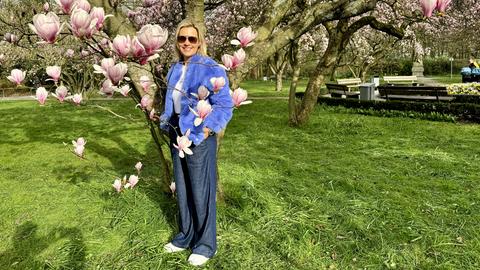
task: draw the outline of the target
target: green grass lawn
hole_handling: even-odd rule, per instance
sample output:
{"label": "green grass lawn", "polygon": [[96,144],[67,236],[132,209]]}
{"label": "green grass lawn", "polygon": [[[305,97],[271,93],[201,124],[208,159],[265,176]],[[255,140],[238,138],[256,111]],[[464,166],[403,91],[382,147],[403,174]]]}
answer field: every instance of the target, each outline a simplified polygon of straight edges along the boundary
{"label": "green grass lawn", "polygon": [[[219,168],[226,200],[218,204],[218,254],[207,265],[207,269],[480,269],[479,191],[480,161],[478,140],[480,131],[477,125],[436,122],[407,118],[366,116],[348,113],[346,109],[318,106],[307,126],[300,128],[287,127],[287,100],[256,100],[252,104],[237,110],[224,138],[219,157]],[[162,248],[175,232],[176,205],[174,199],[160,191],[156,151],[140,114],[129,101],[96,101],[128,119],[124,120],[91,106],[76,107],[50,100],[42,107],[33,102],[0,102],[1,127],[0,134],[0,269],[192,269],[186,262],[189,253],[163,254]],[[137,160],[145,163],[137,189],[116,195],[111,185],[116,177],[134,173]],[[70,153],[70,141],[80,136],[86,139],[85,161]]]}
{"label": "green grass lawn", "polygon": [[[265,81],[261,80],[248,80],[242,81],[240,87],[241,87],[248,91],[249,97],[288,97],[289,93],[290,86],[291,80],[287,79],[283,80],[282,91],[276,91],[276,81],[274,80]],[[301,79],[297,86],[296,92],[304,92],[307,85],[308,79]]]}
{"label": "green grass lawn", "polygon": [[429,76],[429,77],[442,84],[449,84],[458,83],[462,83],[462,76],[459,74],[453,74],[452,76],[448,75],[439,76]]}

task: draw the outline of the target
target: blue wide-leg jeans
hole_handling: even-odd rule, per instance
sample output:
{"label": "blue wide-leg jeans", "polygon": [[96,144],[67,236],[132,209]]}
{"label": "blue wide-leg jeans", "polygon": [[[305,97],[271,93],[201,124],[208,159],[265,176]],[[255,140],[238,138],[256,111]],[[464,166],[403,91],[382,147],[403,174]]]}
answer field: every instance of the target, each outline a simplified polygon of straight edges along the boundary
{"label": "blue wide-leg jeans", "polygon": [[[216,136],[210,136],[196,146],[192,146],[193,155],[187,155],[186,153],[184,158],[180,158],[178,154],[178,150],[171,145],[171,150],[179,213],[178,224],[179,232],[171,241],[173,245],[183,248],[191,248],[193,253],[202,255],[209,258],[213,257],[217,249],[216,236],[216,153],[217,144]],[[170,134],[171,139],[177,134]],[[171,142],[176,143],[176,139]]]}

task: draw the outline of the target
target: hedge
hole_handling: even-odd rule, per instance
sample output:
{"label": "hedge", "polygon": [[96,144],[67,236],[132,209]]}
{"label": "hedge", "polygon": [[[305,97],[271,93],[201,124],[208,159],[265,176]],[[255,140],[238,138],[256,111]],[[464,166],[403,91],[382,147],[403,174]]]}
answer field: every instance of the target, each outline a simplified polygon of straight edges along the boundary
{"label": "hedge", "polygon": [[[480,103],[478,97],[472,97],[462,96],[460,100],[470,101],[474,103],[461,103],[456,99],[452,102],[428,102],[406,101],[399,101],[395,100],[389,101],[363,100],[323,97],[319,97],[317,103],[324,104],[330,106],[342,106],[346,108],[364,109],[370,109],[381,112],[396,111],[404,111],[423,113],[441,113],[439,114],[454,116],[460,121],[480,123]],[[303,93],[296,93],[297,98],[303,98]]]}

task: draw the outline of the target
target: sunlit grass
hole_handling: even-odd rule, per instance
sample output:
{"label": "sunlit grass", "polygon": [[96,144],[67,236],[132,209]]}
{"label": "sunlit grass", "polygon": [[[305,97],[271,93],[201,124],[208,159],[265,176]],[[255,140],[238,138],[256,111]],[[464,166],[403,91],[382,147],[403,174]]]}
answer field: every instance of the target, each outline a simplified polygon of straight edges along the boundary
{"label": "sunlit grass", "polygon": [[[282,91],[276,91],[276,84],[275,80],[269,80],[265,81],[261,80],[247,80],[242,82],[240,86],[241,87],[248,91],[249,97],[288,97],[291,81],[288,79],[283,80],[282,86]],[[297,87],[296,92],[304,92],[308,81],[306,78],[300,80]]]}
{"label": "sunlit grass", "polygon": [[462,76],[459,74],[453,74],[452,76],[448,75],[438,76],[432,76],[430,77],[441,84],[449,84],[458,83],[462,83]]}
{"label": "sunlit grass", "polygon": [[[341,108],[318,106],[309,124],[301,128],[292,128],[287,125],[287,100],[256,100],[252,104],[237,110],[222,143],[218,164],[225,193],[225,201],[218,204],[218,255],[207,265],[208,269],[322,269],[333,267],[340,269],[387,268],[410,269],[476,269],[480,267],[479,192],[480,161],[478,141],[480,134],[479,126],[393,117],[385,118],[352,114]],[[32,102],[1,102],[0,157],[0,231],[0,269],[191,269],[186,262],[189,253],[163,254],[162,247],[176,231],[176,208],[174,199],[160,191],[157,154],[139,111],[128,101],[96,102],[128,118],[124,120],[90,106],[75,107],[50,101],[43,108]],[[146,164],[137,189],[116,195],[111,186],[115,177],[135,173],[134,165],[139,160]],[[87,139],[85,160],[78,159],[63,142],[69,144],[80,135]],[[256,84],[249,82],[252,90]]]}

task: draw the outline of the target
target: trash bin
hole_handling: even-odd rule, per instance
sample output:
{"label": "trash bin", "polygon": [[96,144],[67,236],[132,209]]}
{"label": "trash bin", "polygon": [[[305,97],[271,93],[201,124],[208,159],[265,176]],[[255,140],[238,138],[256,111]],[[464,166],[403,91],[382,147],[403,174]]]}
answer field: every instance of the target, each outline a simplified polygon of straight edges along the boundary
{"label": "trash bin", "polygon": [[359,86],[360,92],[360,100],[372,100],[374,99],[375,91],[375,83],[364,83]]}
{"label": "trash bin", "polygon": [[375,87],[379,86],[380,82],[380,79],[378,75],[374,75],[376,76],[373,76],[372,81],[372,83],[376,84],[375,85]]}

